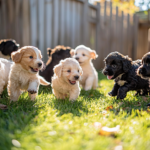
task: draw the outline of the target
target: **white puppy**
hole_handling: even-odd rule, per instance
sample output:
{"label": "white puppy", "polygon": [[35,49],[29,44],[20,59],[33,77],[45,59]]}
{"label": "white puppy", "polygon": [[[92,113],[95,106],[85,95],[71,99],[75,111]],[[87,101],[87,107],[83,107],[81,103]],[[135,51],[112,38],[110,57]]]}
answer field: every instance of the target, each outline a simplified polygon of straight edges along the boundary
{"label": "white puppy", "polygon": [[79,82],[79,80],[82,74],[82,69],[79,64],[75,59],[71,58],[66,58],[65,60],[61,60],[59,64],[55,66],[53,70],[54,70],[54,76],[52,78],[52,83],[53,93],[56,97],[58,99],[64,99],[68,96],[70,101],[75,101],[78,97],[80,93]]}
{"label": "white puppy", "polygon": [[11,66],[13,63],[13,62],[7,60],[2,58],[0,58],[0,93],[1,95],[3,91],[7,86],[8,82],[8,78]]}
{"label": "white puppy", "polygon": [[82,85],[83,89],[87,91],[87,90],[91,90],[92,88],[95,89],[98,87],[98,76],[97,72],[94,67],[92,61],[92,59],[96,59],[98,56],[95,51],[96,50],[91,50],[90,48],[83,45],[80,45],[75,48],[74,52],[72,52],[73,57],[77,60],[82,68],[83,72],[83,74],[81,78],[80,83]]}
{"label": "white puppy", "polygon": [[40,83],[43,85],[49,85],[50,83],[46,81],[41,77],[38,75],[38,71],[43,68],[42,56],[40,51],[38,48],[31,46],[26,46],[11,54],[12,59],[14,62],[11,68],[8,85],[8,92],[11,101],[17,101],[20,95],[22,90],[27,90],[30,98],[32,99],[30,100],[34,100],[38,92],[39,85]]}

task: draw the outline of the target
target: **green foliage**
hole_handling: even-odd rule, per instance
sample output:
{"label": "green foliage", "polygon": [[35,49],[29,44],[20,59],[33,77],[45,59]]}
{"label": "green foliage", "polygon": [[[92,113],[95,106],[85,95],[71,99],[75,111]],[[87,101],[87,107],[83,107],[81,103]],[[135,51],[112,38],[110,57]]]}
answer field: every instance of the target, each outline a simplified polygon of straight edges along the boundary
{"label": "green foliage", "polygon": [[[150,144],[149,138],[150,132],[150,115],[147,111],[146,103],[150,102],[150,98],[136,97],[134,96],[134,92],[129,92],[125,100],[121,101],[107,95],[107,93],[111,90],[113,85],[113,81],[107,80],[104,76],[99,73],[99,86],[97,90],[92,90],[87,92],[82,90],[80,95],[78,99],[73,104],[67,100],[57,100],[53,94],[50,87],[45,87],[41,86],[38,97],[34,102],[29,100],[27,93],[22,94],[18,102],[9,105],[8,96],[6,90],[3,94],[0,103],[8,105],[8,110],[4,111],[0,110],[0,150],[72,150],[112,150],[118,145],[122,145],[124,150],[149,150]],[[111,127],[115,127],[116,125],[120,125],[120,131],[117,135],[108,137],[102,136],[98,134],[99,131],[93,127],[93,122],[100,122],[104,126]],[[106,115],[103,114],[103,111],[110,105],[114,106],[112,110],[108,111]]]}

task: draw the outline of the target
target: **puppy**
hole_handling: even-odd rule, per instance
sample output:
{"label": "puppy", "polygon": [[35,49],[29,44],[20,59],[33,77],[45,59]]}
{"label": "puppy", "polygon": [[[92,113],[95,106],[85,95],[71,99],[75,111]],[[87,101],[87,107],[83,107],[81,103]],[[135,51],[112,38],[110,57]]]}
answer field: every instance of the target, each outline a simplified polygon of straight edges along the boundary
{"label": "puppy", "polygon": [[6,59],[0,58],[0,95],[1,95],[3,91],[7,86],[8,82],[8,78],[11,66],[13,63],[14,62],[11,62]]}
{"label": "puppy", "polygon": [[128,91],[136,90],[138,92],[142,90],[149,89],[148,85],[148,81],[143,79],[139,76],[137,75],[136,71],[140,65],[141,63],[141,61],[140,60],[134,61],[132,61],[132,59],[119,53],[120,52],[113,52],[109,54],[108,55],[104,60],[105,64],[105,68],[103,70],[103,74],[106,75],[108,79],[114,79],[115,83],[113,88],[111,92],[107,93],[111,96],[117,96],[117,99],[123,99],[125,98]]}
{"label": "puppy", "polygon": [[79,64],[75,59],[71,58],[66,58],[65,60],[61,60],[59,64],[54,67],[54,76],[52,78],[52,83],[53,93],[56,97],[58,99],[64,99],[68,96],[70,101],[75,101],[78,97],[80,93],[79,82],[79,80],[82,74],[82,69]]}
{"label": "puppy", "polygon": [[139,68],[138,67],[137,73],[141,78],[149,80],[150,78],[150,52],[146,53],[142,58],[142,63]]}
{"label": "puppy", "polygon": [[32,99],[30,100],[34,100],[38,92],[39,85],[40,83],[43,85],[49,85],[50,83],[46,81],[41,77],[38,75],[38,71],[43,68],[42,56],[40,51],[38,48],[31,46],[27,46],[23,47],[16,52],[13,52],[11,56],[12,56],[12,59],[14,62],[11,68],[9,77],[8,88],[8,92],[11,101],[17,101],[21,93],[21,90],[27,90],[30,98]]}
{"label": "puppy", "polygon": [[2,39],[4,40],[0,40],[0,58],[10,59],[11,55],[11,53],[18,50],[19,48],[19,44],[17,44],[15,40],[9,39]]}
{"label": "puppy", "polygon": [[98,86],[98,74],[93,65],[92,60],[92,59],[96,59],[98,56],[95,51],[96,50],[91,50],[90,48],[83,45],[79,45],[79,46],[75,48],[74,52],[72,52],[73,57],[77,60],[82,68],[83,72],[83,74],[81,78],[80,83],[82,85],[83,89],[87,91],[93,89],[91,88],[96,89]]}
{"label": "puppy", "polygon": [[60,45],[58,46],[57,46],[53,49],[49,48],[47,49],[47,53],[49,58],[46,64],[46,68],[44,70],[40,71],[40,75],[44,77],[48,82],[51,82],[51,79],[53,75],[54,74],[53,69],[55,65],[59,64],[60,60],[64,60],[63,59],[71,57],[71,53],[72,49],[69,47],[67,47]]}

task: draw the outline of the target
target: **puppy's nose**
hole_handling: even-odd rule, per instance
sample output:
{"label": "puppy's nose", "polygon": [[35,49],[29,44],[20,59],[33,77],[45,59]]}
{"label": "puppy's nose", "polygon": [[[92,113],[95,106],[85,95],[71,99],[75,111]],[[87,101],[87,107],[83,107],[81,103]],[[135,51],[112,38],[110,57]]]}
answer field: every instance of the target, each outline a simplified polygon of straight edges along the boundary
{"label": "puppy's nose", "polygon": [[108,71],[104,70],[103,73],[104,75],[108,75]]}
{"label": "puppy's nose", "polygon": [[41,67],[42,65],[42,63],[38,63],[38,67]]}
{"label": "puppy's nose", "polygon": [[79,76],[74,76],[75,80],[79,79]]}
{"label": "puppy's nose", "polygon": [[74,58],[77,60],[79,60],[79,57]]}

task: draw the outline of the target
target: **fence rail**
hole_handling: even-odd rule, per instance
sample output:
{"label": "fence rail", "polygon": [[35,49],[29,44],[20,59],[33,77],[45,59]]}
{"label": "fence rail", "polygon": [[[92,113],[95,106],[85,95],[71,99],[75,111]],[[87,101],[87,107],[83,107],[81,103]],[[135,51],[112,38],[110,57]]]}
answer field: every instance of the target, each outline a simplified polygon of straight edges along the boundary
{"label": "fence rail", "polygon": [[46,50],[48,46],[52,48],[60,44],[74,48],[80,44],[84,44],[96,50],[99,56],[97,60],[94,61],[95,67],[98,69],[102,69],[103,65],[103,60],[107,55],[109,53],[113,51],[118,51],[124,54],[127,54],[131,57],[135,59],[137,58],[137,48],[138,18],[136,15],[132,16],[123,12],[119,11],[119,7],[113,8],[111,2],[99,3],[96,5],[89,4],[87,0],[10,0],[0,0],[0,25],[1,31],[0,38],[11,38],[15,39],[22,46],[26,45],[30,45],[37,46],[41,50],[44,57],[45,63],[47,59],[47,54]]}

